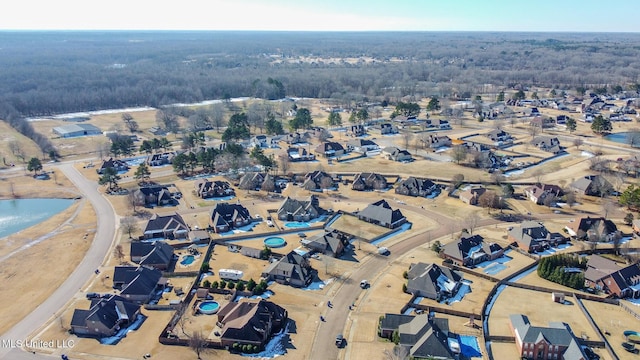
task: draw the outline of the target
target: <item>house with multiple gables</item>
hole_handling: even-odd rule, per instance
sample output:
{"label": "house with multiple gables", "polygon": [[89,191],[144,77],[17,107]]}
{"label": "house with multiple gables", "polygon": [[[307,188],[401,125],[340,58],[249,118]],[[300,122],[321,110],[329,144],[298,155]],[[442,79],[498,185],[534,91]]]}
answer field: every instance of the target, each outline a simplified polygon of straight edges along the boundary
{"label": "house with multiple gables", "polygon": [[295,287],[304,287],[308,285],[312,282],[315,272],[312,268],[308,260],[293,250],[286,255],[276,261],[269,264],[267,268],[262,272],[261,277],[267,281],[275,281],[281,284],[288,285]]}
{"label": "house with multiple gables", "polygon": [[538,136],[533,139],[531,143],[536,147],[543,151],[552,153],[557,154],[563,151],[563,149],[560,145],[560,141],[557,137],[545,136]]}
{"label": "house with multiple gables", "polygon": [[260,190],[261,187],[268,175],[267,173],[257,172],[248,172],[243,175],[240,179],[238,184],[238,188],[244,190]]}
{"label": "house with multiple gables", "polygon": [[468,187],[465,191],[460,192],[458,196],[461,201],[468,205],[477,205],[480,197],[488,190],[483,187]]}
{"label": "house with multiple gables", "polygon": [[236,302],[230,302],[220,308],[217,314],[217,325],[221,328],[220,333],[220,340],[223,347],[233,348],[233,344],[248,344],[263,348],[266,343],[271,339],[272,335],[280,331],[286,324],[288,320],[288,314],[286,310],[275,303],[262,299],[253,299],[243,298]]}
{"label": "house with multiple gables", "polygon": [[241,227],[250,224],[252,220],[248,209],[239,203],[234,204],[230,203],[217,203],[215,207],[212,209],[210,217],[210,225],[214,232],[217,233],[227,232],[235,228]]}
{"label": "house with multiple gables", "polygon": [[597,196],[605,196],[611,193],[613,189],[613,187],[610,182],[600,175],[587,175],[576,180],[570,184],[570,188],[580,195]]}
{"label": "house with multiple gables", "polygon": [[485,261],[491,261],[503,256],[504,250],[501,246],[495,243],[490,243],[484,242],[484,238],[479,235],[471,235],[464,231],[463,234],[455,241],[447,243],[443,248],[440,254],[443,258],[452,260],[455,265],[472,267]]}
{"label": "house with multiple gables", "polygon": [[363,172],[356,175],[353,182],[352,187],[353,190],[360,191],[380,190],[387,189],[389,186],[385,176],[375,173]]}
{"label": "house with multiple gables", "polygon": [[346,132],[347,136],[356,137],[366,135],[367,133],[365,126],[361,124],[354,124],[356,125],[351,125],[347,127]]}
{"label": "house with multiple gables", "polygon": [[428,179],[424,178],[408,177],[407,179],[402,180],[396,185],[395,189],[395,193],[398,194],[417,197],[426,197],[432,194],[433,192],[438,191],[438,185],[432,181]]}
{"label": "house with multiple gables", "polygon": [[439,266],[435,264],[418,262],[410,265],[408,275],[407,292],[413,295],[427,298],[438,301],[454,296],[462,284],[463,276],[461,272],[444,267]]}
{"label": "house with multiple gables", "polygon": [[428,137],[422,140],[426,147],[433,149],[436,149],[444,147],[451,147],[452,145],[452,141],[448,136],[444,135],[437,135],[430,134]]}
{"label": "house with multiple gables", "polygon": [[330,157],[339,157],[345,154],[346,152],[345,148],[339,143],[329,141],[325,141],[318,145],[315,149],[315,153],[323,157],[329,158]]}
{"label": "house with multiple gables", "polygon": [[139,204],[144,204],[145,207],[149,207],[162,206],[173,205],[176,201],[167,187],[162,185],[151,185],[149,186],[143,186],[138,189],[134,191],[133,195],[136,199]]}
{"label": "house with multiple gables", "polygon": [[386,200],[382,199],[369,205],[355,214],[361,220],[392,229],[396,228],[408,221],[399,209],[392,209]]}
{"label": "house with multiple gables", "polygon": [[315,195],[310,195],[308,199],[304,200],[301,200],[288,197],[284,200],[280,207],[276,212],[278,219],[286,221],[308,221],[317,218],[326,212],[319,204],[319,198]]}
{"label": "house with multiple gables", "polygon": [[150,166],[161,166],[171,164],[176,154],[176,152],[171,152],[157,153],[148,155],[145,161],[146,164]]}
{"label": "house with multiple gables", "polygon": [[166,278],[162,277],[162,272],[157,269],[145,266],[116,266],[114,270],[113,278],[113,287],[120,290],[119,295],[129,301],[140,304],[145,304],[157,296],[159,292],[163,290],[167,282]]}
{"label": "house with multiple gables", "polygon": [[436,128],[442,130],[446,130],[451,129],[451,126],[448,120],[444,119],[425,119],[427,120],[423,120],[428,128]]}
{"label": "house with multiple gables", "polygon": [[182,217],[178,213],[174,212],[173,213],[161,214],[154,213],[148,221],[143,231],[143,235],[144,239],[154,239],[158,238],[167,239],[181,239],[186,238],[190,229],[189,228]]}
{"label": "house with multiple gables", "polygon": [[393,124],[389,122],[386,122],[375,125],[372,130],[377,133],[381,135],[387,135],[395,134],[399,133],[397,127]]}
{"label": "house with multiple gables", "polygon": [[306,174],[304,183],[302,185],[303,188],[310,191],[321,191],[325,189],[334,189],[338,187],[337,183],[332,176],[327,173],[323,171],[317,170]]}
{"label": "house with multiple gables", "polygon": [[348,238],[349,237],[338,231],[335,230],[331,231],[327,231],[302,240],[303,245],[315,252],[335,257],[339,257],[343,253],[345,246],[348,242]]}
{"label": "house with multiple gables", "polygon": [[134,323],[141,314],[140,309],[140,305],[117,295],[110,295],[106,297],[95,298],[91,300],[91,304],[88,310],[82,309],[75,309],[71,321],[71,332],[79,336],[95,337],[100,338],[113,336],[120,330],[129,326]]}
{"label": "house with multiple gables", "polygon": [[559,186],[550,184],[535,184],[535,185],[528,187],[524,189],[524,193],[527,198],[533,202],[539,205],[546,204],[545,200],[550,198],[554,202],[564,195],[563,190]]}
{"label": "house with multiple gables", "polygon": [[527,316],[519,314],[513,314],[509,316],[511,332],[514,334],[516,345],[521,359],[548,359],[571,360],[585,360],[589,359],[586,355],[581,345],[571,329],[567,324],[559,322],[550,322],[548,327],[532,326]]}
{"label": "house with multiple gables", "polygon": [[566,243],[567,239],[559,233],[551,233],[542,223],[534,221],[523,221],[520,226],[517,226],[508,231],[508,241],[517,243],[519,248],[530,253],[537,252]]}
{"label": "house with multiple gables", "polygon": [[125,162],[121,160],[117,159],[109,158],[108,160],[104,160],[99,168],[96,169],[96,172],[101,175],[104,173],[105,169],[109,168],[113,168],[118,172],[125,172],[129,170],[129,165]]}
{"label": "house with multiple gables", "polygon": [[371,140],[358,138],[359,139],[352,139],[347,142],[347,150],[350,151],[367,154],[367,152],[374,151],[379,151],[380,149],[379,145],[375,143],[375,142]]}
{"label": "house with multiple gables", "polygon": [[210,198],[233,196],[235,195],[235,192],[229,183],[225,181],[215,180],[210,180],[206,178],[199,178],[194,183],[194,189],[197,196],[203,199]]}
{"label": "house with multiple gables", "polygon": [[305,148],[301,147],[289,147],[287,150],[287,154],[289,161],[293,162],[306,161],[315,161],[316,158],[315,155],[309,152]]}
{"label": "house with multiple gables", "polygon": [[512,143],[513,141],[513,137],[508,133],[501,129],[494,129],[485,134],[485,136],[497,146],[504,145],[502,144],[508,143]]}
{"label": "house with multiple gables", "polygon": [[620,265],[616,262],[598,255],[592,255],[587,262],[587,269],[584,274],[585,278],[585,286],[604,292],[609,295],[613,295],[619,298],[625,298],[629,297],[636,298],[640,297],[640,287],[636,285],[640,284],[640,265],[636,263],[629,265]]}
{"label": "house with multiple gables", "polygon": [[431,317],[427,314],[423,314],[415,316],[407,315],[385,314],[380,323],[380,335],[391,340],[393,332],[397,332],[399,339],[399,346],[408,349],[407,353],[411,359],[427,359],[450,360],[458,360],[462,358],[459,356],[460,348],[451,349],[449,339],[457,339],[458,336],[449,331],[448,319]]}
{"label": "house with multiple gables", "polygon": [[285,142],[285,143],[290,145],[294,144],[309,143],[312,138],[313,138],[312,134],[308,132],[304,132],[300,133],[298,132],[294,132],[296,133],[289,133],[284,135],[281,139],[281,141]]}
{"label": "house with multiple gables", "polygon": [[413,159],[410,153],[406,150],[402,150],[396,147],[386,147],[381,151],[381,155],[386,159],[400,162],[405,162],[412,161]]}
{"label": "house with multiple gables", "polygon": [[280,138],[281,137],[274,137],[270,138],[263,134],[259,134],[252,137],[250,138],[248,146],[251,148],[255,148],[253,147],[257,146],[261,148],[268,148],[277,147],[277,144]]}
{"label": "house with multiple gables", "polygon": [[586,217],[575,221],[566,227],[568,234],[575,239],[580,240],[601,242],[608,242],[621,237],[621,234],[614,222],[603,217],[594,218]]}
{"label": "house with multiple gables", "polygon": [[137,264],[155,268],[161,270],[165,270],[169,268],[171,263],[174,258],[174,248],[165,242],[161,241],[148,242],[146,241],[132,241],[130,244],[130,257],[131,261]]}

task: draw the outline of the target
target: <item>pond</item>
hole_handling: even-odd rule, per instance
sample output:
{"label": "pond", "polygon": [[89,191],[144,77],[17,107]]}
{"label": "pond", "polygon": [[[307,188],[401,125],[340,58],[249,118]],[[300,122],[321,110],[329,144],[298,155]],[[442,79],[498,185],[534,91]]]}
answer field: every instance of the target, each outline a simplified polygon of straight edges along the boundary
{"label": "pond", "polygon": [[618,143],[630,145],[634,147],[640,147],[640,132],[620,132],[618,133],[614,133],[604,136],[604,139]]}
{"label": "pond", "polygon": [[44,221],[68,208],[74,201],[70,199],[14,199],[10,200],[0,200],[0,239],[13,234]]}

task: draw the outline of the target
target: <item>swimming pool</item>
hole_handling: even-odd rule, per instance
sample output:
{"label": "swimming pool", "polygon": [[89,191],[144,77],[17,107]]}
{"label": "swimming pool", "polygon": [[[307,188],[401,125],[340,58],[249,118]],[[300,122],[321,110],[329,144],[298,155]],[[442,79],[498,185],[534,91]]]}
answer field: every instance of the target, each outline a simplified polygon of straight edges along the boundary
{"label": "swimming pool", "polygon": [[286,245],[286,241],[281,237],[268,237],[263,241],[266,246],[270,248],[278,248],[283,247]]}
{"label": "swimming pool", "polygon": [[288,228],[304,228],[312,226],[307,222],[288,222],[283,225]]}
{"label": "swimming pool", "polygon": [[204,301],[198,305],[198,309],[200,313],[209,315],[211,314],[215,314],[218,310],[220,306],[218,302],[214,301]]}
{"label": "swimming pool", "polygon": [[477,339],[475,336],[459,335],[459,341],[461,353],[467,358],[474,357],[482,357],[482,353],[481,353]]}
{"label": "swimming pool", "polygon": [[190,265],[195,261],[195,257],[192,255],[187,255],[183,256],[181,261],[180,264],[184,266],[186,266]]}

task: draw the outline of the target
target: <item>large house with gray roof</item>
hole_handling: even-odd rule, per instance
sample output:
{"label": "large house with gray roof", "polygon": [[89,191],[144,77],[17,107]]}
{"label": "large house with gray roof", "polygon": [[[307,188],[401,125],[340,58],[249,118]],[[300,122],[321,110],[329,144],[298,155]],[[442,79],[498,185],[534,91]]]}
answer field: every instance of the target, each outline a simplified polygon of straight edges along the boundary
{"label": "large house with gray roof", "polygon": [[292,251],[277,261],[270,263],[268,267],[262,272],[261,277],[267,281],[275,281],[279,283],[296,287],[304,287],[310,284],[313,279],[314,273],[308,260],[294,251]]}
{"label": "large house with gray roof", "polygon": [[318,234],[306,239],[301,240],[306,247],[316,252],[335,257],[339,257],[343,253],[345,245],[349,238],[340,232],[334,230],[334,231]]}
{"label": "large house with gray roof", "polygon": [[594,218],[586,217],[573,222],[571,225],[565,227],[569,235],[578,240],[593,241],[600,242],[598,241],[608,242],[621,237],[621,234],[614,222],[603,217]]}
{"label": "large house with gray roof", "polygon": [[152,216],[148,221],[143,232],[143,237],[146,239],[162,238],[167,239],[177,239],[186,238],[190,229],[186,224],[183,218],[179,214],[174,212],[175,213],[163,214],[153,214]]}
{"label": "large house with gray roof", "polygon": [[145,266],[116,266],[114,270],[113,278],[113,285],[115,289],[120,289],[120,296],[129,301],[141,304],[147,303],[157,296],[158,292],[162,290],[167,283],[167,279],[162,277],[162,273],[160,270]]}
{"label": "large house with gray roof", "polygon": [[174,250],[170,245],[162,241],[149,242],[137,241],[132,241],[130,245],[130,255],[131,261],[137,264],[152,267],[160,270],[164,270],[168,269],[174,257]]}
{"label": "large house with gray roof", "polygon": [[592,196],[605,196],[609,194],[614,189],[610,182],[606,180],[603,176],[599,175],[588,175],[578,179],[570,184],[570,188],[574,190],[577,194]]}
{"label": "large house with gray roof", "polygon": [[251,223],[252,220],[248,209],[239,203],[235,204],[229,203],[217,203],[215,207],[212,209],[210,219],[210,225],[215,233],[227,232],[234,228],[245,226]]}
{"label": "large house with gray roof", "polygon": [[547,359],[570,360],[587,360],[588,358],[584,352],[578,340],[572,331],[568,324],[559,322],[550,322],[548,327],[544,327],[532,326],[527,316],[519,314],[512,314],[510,317],[510,327],[515,339],[518,350],[522,359]]}
{"label": "large house with gray roof", "polygon": [[524,193],[526,197],[533,202],[540,205],[545,204],[553,205],[549,201],[556,202],[563,194],[563,190],[559,186],[550,184],[536,184],[531,186],[524,189]]}
{"label": "large house with gray roof", "polygon": [[125,328],[134,323],[140,314],[140,305],[132,302],[118,295],[112,295],[106,298],[104,297],[93,299],[88,310],[82,309],[75,309],[71,321],[71,332],[77,335],[102,338],[115,335],[120,329]]}
{"label": "large house with gray roof", "polygon": [[375,173],[369,172],[364,172],[356,175],[352,185],[352,189],[358,191],[381,190],[388,188],[388,183],[386,179],[383,175]]}
{"label": "large house with gray roof", "polygon": [[[426,314],[413,316],[408,322],[404,322],[405,319],[400,319],[402,323],[399,324],[397,329],[399,337],[399,346],[407,348],[411,359],[423,359],[456,360],[461,359],[459,343],[457,341],[457,335],[449,332],[448,320],[444,318],[433,318]],[[451,344],[458,344],[458,347],[452,347]],[[450,338],[455,341],[449,342]]]}
{"label": "large house with gray roof", "polygon": [[443,258],[452,260],[455,264],[463,266],[472,266],[487,261],[494,260],[500,257],[504,254],[504,249],[499,245],[495,243],[485,243],[483,237],[477,234],[471,235],[465,232],[462,236],[455,241],[447,243],[443,248],[441,255]]}
{"label": "large house with gray roof", "polygon": [[567,239],[559,233],[551,233],[542,223],[534,221],[523,221],[519,227],[514,227],[508,231],[508,241],[517,243],[519,248],[530,253],[542,251],[550,247],[554,247],[560,244],[566,243]]}
{"label": "large house with gray roof", "polygon": [[220,333],[220,340],[223,347],[232,348],[233,344],[247,344],[254,345],[261,349],[269,340],[272,336],[284,327],[288,319],[288,314],[286,310],[275,303],[261,299],[250,299],[244,298],[236,302],[231,302],[221,307],[217,314],[218,324],[221,328]]}
{"label": "large house with gray roof", "polygon": [[454,296],[457,292],[463,279],[462,273],[445,267],[441,267],[435,264],[418,262],[420,263],[411,264],[408,273],[408,277],[407,292],[416,296],[420,296],[438,301]]}
{"label": "large house with gray roof", "polygon": [[426,197],[430,195],[434,192],[438,190],[438,185],[431,180],[422,178],[418,178],[411,176],[401,181],[396,185],[395,189],[395,193],[403,195],[418,197]]}
{"label": "large house with gray roof", "polygon": [[399,209],[392,209],[385,199],[383,199],[368,205],[368,206],[356,214],[359,219],[374,224],[392,229],[396,228],[408,221]]}
{"label": "large house with gray roof", "polygon": [[286,221],[308,221],[317,218],[325,213],[325,210],[320,207],[318,198],[316,195],[312,195],[306,200],[301,200],[288,197],[285,199],[280,207],[276,212],[278,219]]}
{"label": "large house with gray roof", "polygon": [[587,262],[587,269],[584,274],[585,278],[585,286],[605,292],[606,294],[613,295],[619,298],[631,297],[636,298],[640,297],[640,267],[638,263],[625,266],[621,266],[616,262],[598,255],[592,255]]}

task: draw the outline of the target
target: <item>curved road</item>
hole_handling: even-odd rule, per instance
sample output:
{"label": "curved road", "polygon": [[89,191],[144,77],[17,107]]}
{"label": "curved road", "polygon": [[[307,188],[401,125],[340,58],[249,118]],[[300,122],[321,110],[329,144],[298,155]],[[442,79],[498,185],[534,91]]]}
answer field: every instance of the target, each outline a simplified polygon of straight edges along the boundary
{"label": "curved road", "polygon": [[85,256],[77,267],[46,301],[41,304],[20,322],[0,336],[0,359],[48,359],[52,357],[45,355],[28,353],[12,346],[16,340],[23,340],[41,327],[53,316],[64,307],[68,302],[87,282],[94,274],[94,270],[101,266],[114,241],[116,230],[116,218],[114,210],[110,203],[105,199],[99,191],[96,183],[88,180],[75,169],[72,163],[66,163],[58,166],[76,187],[91,203],[97,215],[97,230],[93,241]]}

